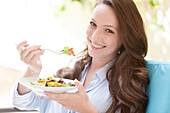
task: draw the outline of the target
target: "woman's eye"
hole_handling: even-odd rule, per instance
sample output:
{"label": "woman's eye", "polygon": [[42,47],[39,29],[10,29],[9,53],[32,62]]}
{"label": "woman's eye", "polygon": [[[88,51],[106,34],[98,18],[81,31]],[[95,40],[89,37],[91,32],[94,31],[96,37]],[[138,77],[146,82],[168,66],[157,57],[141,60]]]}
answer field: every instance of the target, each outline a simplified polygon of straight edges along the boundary
{"label": "woman's eye", "polygon": [[104,30],[108,33],[110,33],[114,34],[114,32],[112,30],[108,29]]}
{"label": "woman's eye", "polygon": [[93,22],[90,22],[91,27],[92,26],[96,26],[97,25]]}

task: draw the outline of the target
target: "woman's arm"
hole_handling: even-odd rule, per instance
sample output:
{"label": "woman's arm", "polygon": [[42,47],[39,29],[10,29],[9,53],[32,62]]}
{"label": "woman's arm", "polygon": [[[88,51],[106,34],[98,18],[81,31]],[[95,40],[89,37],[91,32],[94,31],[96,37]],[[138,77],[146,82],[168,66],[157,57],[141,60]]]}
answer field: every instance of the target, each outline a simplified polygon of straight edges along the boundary
{"label": "woman's arm", "polygon": [[[18,82],[18,86],[17,90],[20,95],[26,94],[27,93],[31,91],[30,89],[26,87],[19,83]],[[31,70],[30,67],[28,67],[24,75],[23,76],[23,77],[27,77],[31,75],[33,75],[37,76],[39,75],[35,75],[34,71]]]}
{"label": "woman's arm", "polygon": [[[28,67],[24,75],[22,76],[25,77],[37,76],[39,75],[42,68],[42,66],[41,62],[40,57],[43,53],[44,51],[39,48],[42,46],[38,45],[31,46],[26,42],[28,41],[25,41],[21,42],[21,43],[17,45],[17,49],[20,54],[20,58],[22,62],[23,61],[26,65],[27,63]],[[22,95],[27,93],[31,90],[26,87],[20,84],[19,83],[18,88],[17,90],[20,95]]]}

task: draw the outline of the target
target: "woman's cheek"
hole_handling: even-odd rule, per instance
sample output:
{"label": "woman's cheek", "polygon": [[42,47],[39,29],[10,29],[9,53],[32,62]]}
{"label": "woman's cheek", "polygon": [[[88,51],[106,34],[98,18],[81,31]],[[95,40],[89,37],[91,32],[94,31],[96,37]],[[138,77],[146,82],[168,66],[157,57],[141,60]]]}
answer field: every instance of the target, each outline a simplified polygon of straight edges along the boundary
{"label": "woman's cheek", "polygon": [[90,26],[88,26],[86,31],[87,37],[91,36],[92,32],[92,28],[91,30]]}

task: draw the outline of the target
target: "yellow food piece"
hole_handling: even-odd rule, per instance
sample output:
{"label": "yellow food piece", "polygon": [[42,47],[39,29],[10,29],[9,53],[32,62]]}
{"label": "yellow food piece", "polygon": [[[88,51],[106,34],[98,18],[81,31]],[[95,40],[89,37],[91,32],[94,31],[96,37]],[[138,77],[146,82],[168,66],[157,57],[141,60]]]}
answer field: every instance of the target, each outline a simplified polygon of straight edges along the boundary
{"label": "yellow food piece", "polygon": [[53,87],[61,87],[63,84],[56,82],[48,82],[47,85]]}

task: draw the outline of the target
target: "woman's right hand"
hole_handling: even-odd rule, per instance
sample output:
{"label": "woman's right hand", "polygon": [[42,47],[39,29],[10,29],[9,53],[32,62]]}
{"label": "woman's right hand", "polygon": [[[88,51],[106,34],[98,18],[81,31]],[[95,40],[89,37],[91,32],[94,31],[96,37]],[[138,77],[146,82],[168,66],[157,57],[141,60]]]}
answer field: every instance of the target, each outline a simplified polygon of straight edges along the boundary
{"label": "woman's right hand", "polygon": [[20,57],[21,61],[22,61],[28,65],[28,68],[24,76],[37,76],[39,75],[42,68],[42,64],[40,58],[40,57],[44,52],[45,51],[39,48],[42,46],[38,45],[35,45],[31,46],[26,42],[28,41],[25,41],[21,42],[21,43],[17,45],[17,50],[19,51],[20,55]]}

